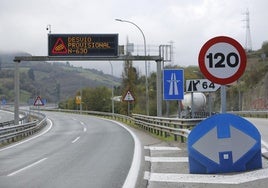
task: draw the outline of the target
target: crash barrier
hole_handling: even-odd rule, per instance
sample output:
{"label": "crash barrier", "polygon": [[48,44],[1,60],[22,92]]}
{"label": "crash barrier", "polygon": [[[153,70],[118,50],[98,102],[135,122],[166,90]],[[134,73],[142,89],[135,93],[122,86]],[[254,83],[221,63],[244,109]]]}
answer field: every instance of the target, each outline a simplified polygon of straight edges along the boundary
{"label": "crash barrier", "polygon": [[5,145],[5,144],[19,140],[23,138],[31,135],[37,132],[43,128],[46,124],[46,117],[44,114],[35,112],[30,115],[31,122],[30,120],[30,122],[17,125],[13,125],[5,126],[0,128],[0,145]]}
{"label": "crash barrier", "polygon": [[145,130],[160,136],[164,136],[165,138],[169,137],[173,137],[173,139],[177,142],[179,137],[181,142],[185,142],[185,141],[189,134],[191,129],[196,125],[204,119],[202,118],[186,119],[172,118],[158,117],[152,116],[148,116],[136,114],[133,114],[133,118],[135,119],[135,124]]}
{"label": "crash barrier", "polygon": [[85,114],[90,115],[99,116],[119,121],[138,127],[151,133],[168,139],[177,141],[180,139],[181,142],[185,142],[185,141],[189,134],[191,129],[197,124],[203,120],[203,118],[188,119],[170,118],[150,116],[143,115],[137,114],[133,114],[130,116],[123,115],[119,114],[103,112],[91,111],[87,111],[69,110],[59,109],[55,110],[50,109],[46,111],[57,111],[71,113]]}
{"label": "crash barrier", "polygon": [[242,116],[242,117],[246,117],[259,118],[268,118],[268,111],[232,111],[228,112],[230,113]]}

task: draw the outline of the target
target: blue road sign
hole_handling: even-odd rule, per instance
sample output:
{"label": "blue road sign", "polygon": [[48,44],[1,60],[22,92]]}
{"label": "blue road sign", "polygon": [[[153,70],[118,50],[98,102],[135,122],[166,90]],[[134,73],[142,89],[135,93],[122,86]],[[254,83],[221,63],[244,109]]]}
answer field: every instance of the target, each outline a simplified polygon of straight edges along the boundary
{"label": "blue road sign", "polygon": [[6,99],[2,99],[2,103],[1,101],[2,105],[6,105],[7,102]]}
{"label": "blue road sign", "polygon": [[163,72],[163,94],[164,100],[182,100],[184,97],[184,73],[182,69],[164,69]]}
{"label": "blue road sign", "polygon": [[261,139],[260,134],[255,126],[245,119],[241,117],[231,114],[218,114],[206,119],[197,125],[191,132],[188,137],[188,149],[190,173],[216,173],[237,172],[257,169],[262,168],[261,153]]}

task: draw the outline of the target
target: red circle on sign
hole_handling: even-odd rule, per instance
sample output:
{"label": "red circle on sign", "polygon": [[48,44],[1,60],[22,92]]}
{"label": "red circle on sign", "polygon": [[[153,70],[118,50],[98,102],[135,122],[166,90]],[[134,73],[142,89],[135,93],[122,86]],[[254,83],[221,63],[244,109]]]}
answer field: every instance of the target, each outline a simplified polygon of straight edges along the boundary
{"label": "red circle on sign", "polygon": [[[224,36],[220,36],[211,39],[204,44],[201,49],[199,55],[198,60],[199,64],[199,68],[206,78],[215,83],[223,85],[229,84],[237,80],[241,77],[244,72],[246,67],[246,63],[247,59],[246,58],[246,54],[244,48],[236,40],[229,37]],[[232,75],[228,76],[225,78],[223,78],[216,74],[211,71],[206,64],[207,53],[209,50],[217,45],[223,45],[224,43],[229,45],[233,48],[238,52],[239,62],[237,66],[240,66],[234,72]],[[224,66],[226,67],[219,67],[218,70],[222,75],[226,72],[230,71],[232,67]],[[234,53],[236,52],[231,52]]]}

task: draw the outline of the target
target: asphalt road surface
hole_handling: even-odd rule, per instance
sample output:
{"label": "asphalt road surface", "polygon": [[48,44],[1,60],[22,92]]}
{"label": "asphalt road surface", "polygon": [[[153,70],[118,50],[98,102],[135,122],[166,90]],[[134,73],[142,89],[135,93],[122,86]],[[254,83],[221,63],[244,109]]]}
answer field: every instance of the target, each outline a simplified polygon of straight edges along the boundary
{"label": "asphalt road surface", "polygon": [[[263,169],[252,172],[230,176],[220,175],[218,180],[216,175],[210,176],[205,176],[208,180],[201,176],[190,175],[188,167],[186,145],[175,142],[164,142],[151,137],[143,131],[135,131],[141,142],[142,149],[141,153],[136,153],[137,158],[135,158],[135,136],[117,124],[113,122],[94,117],[71,114],[57,113],[46,113],[51,121],[42,133],[35,136],[20,143],[7,148],[0,149],[0,187],[8,188],[25,187],[29,188],[34,187],[67,187],[114,188],[124,187],[125,188],[134,187],[135,180],[135,176],[132,176],[133,182],[126,184],[129,175],[134,162],[137,168],[140,168],[138,180],[136,187],[160,188],[181,187],[234,187],[238,188],[247,186],[260,188],[267,187],[268,171],[268,164],[266,160],[263,160]],[[262,144],[264,149],[268,151],[268,119],[246,118],[250,121],[257,127],[262,136]],[[191,182],[187,182],[185,177],[189,177]],[[142,156],[141,166],[138,160]],[[251,182],[249,178],[258,178]]]}
{"label": "asphalt road surface", "polygon": [[14,119],[14,114],[11,112],[0,110],[0,123],[10,121]]}
{"label": "asphalt road surface", "polygon": [[135,144],[132,136],[127,130],[115,123],[107,120],[100,119],[95,117],[71,114],[59,113],[47,113],[49,120],[49,124],[42,133],[27,140],[18,144],[14,144],[10,147],[0,149],[0,187],[7,188],[25,187],[30,188],[50,188],[54,187],[61,188],[77,188],[81,187],[100,188],[118,188],[123,186],[128,175],[132,162]]}
{"label": "asphalt road surface", "polygon": [[245,118],[253,124],[255,125],[255,126],[259,131],[261,135],[262,140],[267,143],[268,143],[268,119],[264,118]]}

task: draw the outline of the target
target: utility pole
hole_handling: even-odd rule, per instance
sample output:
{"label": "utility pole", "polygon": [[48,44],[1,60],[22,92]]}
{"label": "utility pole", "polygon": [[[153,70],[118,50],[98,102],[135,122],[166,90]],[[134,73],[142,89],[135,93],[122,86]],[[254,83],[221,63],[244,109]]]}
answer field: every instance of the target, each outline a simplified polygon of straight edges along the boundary
{"label": "utility pole", "polygon": [[19,65],[20,61],[16,61],[15,64],[15,70],[14,85],[15,97],[14,104],[15,102],[14,107],[14,124],[17,125],[19,124],[19,100],[20,92],[19,79],[20,81],[19,76]]}
{"label": "utility pole", "polygon": [[245,13],[244,13],[246,17],[245,20],[242,20],[246,22],[246,33],[245,44],[244,49],[245,47],[246,52],[252,51],[252,43],[251,36],[250,27],[250,23],[249,10],[247,9]]}

